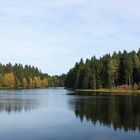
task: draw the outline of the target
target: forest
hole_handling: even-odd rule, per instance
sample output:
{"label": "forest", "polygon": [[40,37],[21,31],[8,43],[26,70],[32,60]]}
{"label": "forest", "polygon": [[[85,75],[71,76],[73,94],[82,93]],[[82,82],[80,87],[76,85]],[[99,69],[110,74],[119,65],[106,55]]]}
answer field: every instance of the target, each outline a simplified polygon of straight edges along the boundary
{"label": "forest", "polygon": [[34,88],[47,87],[48,85],[48,74],[44,74],[37,68],[33,66],[27,65],[23,66],[22,64],[17,64],[13,65],[10,63],[5,65],[0,64],[0,87],[4,89],[4,88],[8,89],[17,88]]}
{"label": "forest", "polygon": [[85,62],[82,58],[79,63],[78,61],[75,65],[73,69],[72,67],[67,74],[67,76],[65,82],[65,87],[67,88],[80,89],[96,89],[107,88],[109,89],[114,87],[130,89],[140,89],[140,48],[137,52],[135,51],[128,52],[124,50],[123,52],[115,52],[111,55],[107,54],[99,58],[96,58],[96,56],[94,56],[90,59],[86,59],[86,61]]}
{"label": "forest", "polygon": [[62,81],[61,79],[63,78],[60,78],[65,76],[50,76],[46,73],[42,73],[38,68],[30,65],[26,65],[24,66],[21,64],[17,64],[13,65],[10,63],[5,65],[1,64],[0,65],[0,88],[3,89],[11,89],[15,88],[15,89],[32,88],[44,88],[54,86],[63,86],[63,83],[65,83],[60,81]]}
{"label": "forest", "polygon": [[106,88],[108,89],[118,87],[116,88],[136,89],[134,90],[140,89],[140,48],[137,52],[135,51],[129,52],[125,51],[116,53],[115,51],[112,55],[108,54],[107,54],[97,59],[95,55],[90,59],[86,59],[85,62],[82,58],[79,63],[78,61],[73,68],[71,68],[67,74],[63,74],[59,76],[55,75],[56,76],[50,76],[46,73],[42,73],[38,68],[30,65],[27,65],[23,66],[22,64],[18,64],[12,65],[11,63],[5,64],[7,65],[0,64],[0,88],[3,89],[11,89],[16,88],[14,89],[29,88],[35,88],[56,87],[61,87],[65,86],[66,88],[81,89],[99,89]]}

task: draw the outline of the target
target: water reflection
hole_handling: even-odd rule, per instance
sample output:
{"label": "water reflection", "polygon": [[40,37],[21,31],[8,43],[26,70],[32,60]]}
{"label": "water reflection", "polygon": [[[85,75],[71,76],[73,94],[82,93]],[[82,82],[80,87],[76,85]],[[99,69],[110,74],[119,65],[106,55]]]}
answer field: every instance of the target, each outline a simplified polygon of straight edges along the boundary
{"label": "water reflection", "polygon": [[12,98],[8,96],[9,97],[4,97],[0,98],[0,112],[12,113],[12,112],[16,113],[21,112],[25,112],[34,110],[38,108],[39,104],[39,103],[36,99],[20,98],[16,97],[12,97]]}
{"label": "water reflection", "polygon": [[101,125],[109,127],[113,126],[112,127],[115,129],[113,130],[122,129],[126,131],[131,130],[136,131],[136,130],[140,131],[140,96],[102,96],[84,97],[79,97],[79,96],[70,101],[70,105],[73,110],[74,110],[76,117],[80,119],[82,121],[86,119],[88,121],[92,122],[93,124],[97,124],[99,121],[100,125]]}

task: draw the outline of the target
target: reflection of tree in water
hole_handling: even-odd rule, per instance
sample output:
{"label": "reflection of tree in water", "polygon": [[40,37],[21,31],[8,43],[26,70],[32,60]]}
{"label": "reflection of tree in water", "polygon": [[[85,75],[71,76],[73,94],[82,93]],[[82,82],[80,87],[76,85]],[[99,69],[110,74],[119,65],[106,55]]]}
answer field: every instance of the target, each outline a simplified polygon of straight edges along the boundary
{"label": "reflection of tree in water", "polygon": [[36,109],[37,109],[39,104],[37,100],[27,99],[14,99],[10,98],[12,99],[1,99],[0,102],[0,112],[6,112],[8,113],[15,112],[30,111]]}
{"label": "reflection of tree in water", "polygon": [[110,127],[111,126],[113,126],[115,130],[118,128],[126,131],[131,130],[139,130],[140,132],[140,96],[120,96],[122,97],[116,96],[106,97],[96,96],[98,97],[88,98],[78,98],[73,102],[70,103],[74,105],[75,115],[83,121],[83,119],[86,119],[87,121],[91,121],[95,124],[98,122],[102,125]]}

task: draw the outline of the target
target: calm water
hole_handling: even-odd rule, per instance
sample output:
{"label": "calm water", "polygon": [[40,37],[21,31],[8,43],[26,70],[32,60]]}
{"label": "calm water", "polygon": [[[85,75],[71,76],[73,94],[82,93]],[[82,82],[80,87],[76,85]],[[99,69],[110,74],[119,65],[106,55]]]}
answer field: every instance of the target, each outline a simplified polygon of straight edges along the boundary
{"label": "calm water", "polygon": [[47,89],[25,90],[0,91],[0,140],[113,140],[140,140],[140,96],[124,96],[102,95],[98,95],[88,96],[90,95],[81,96],[72,92],[59,88],[53,89]]}

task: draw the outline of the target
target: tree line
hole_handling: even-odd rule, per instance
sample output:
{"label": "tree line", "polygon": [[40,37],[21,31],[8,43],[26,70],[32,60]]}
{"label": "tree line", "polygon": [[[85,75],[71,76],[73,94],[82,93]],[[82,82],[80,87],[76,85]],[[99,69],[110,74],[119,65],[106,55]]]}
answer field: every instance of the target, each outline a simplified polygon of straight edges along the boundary
{"label": "tree line", "polygon": [[48,78],[48,86],[51,87],[64,87],[64,83],[66,78],[66,76],[67,75],[63,74],[59,76],[58,75],[50,76]]}
{"label": "tree line", "polygon": [[23,66],[22,64],[18,64],[12,65],[10,62],[9,64],[5,64],[7,65],[0,64],[0,88],[2,89],[6,88],[7,89],[17,88],[15,89],[24,88],[36,88],[47,87],[48,85],[48,74],[45,74],[43,73],[36,67],[28,65]]}
{"label": "tree line", "polygon": [[97,58],[94,56],[90,59],[86,59],[85,63],[82,58],[80,61],[75,64],[74,68],[70,69],[68,73],[67,74],[65,82],[65,87],[69,88],[82,89],[91,89],[110,88],[120,86],[124,87],[128,87],[136,89],[140,88],[140,48],[136,53],[135,51],[129,52],[125,51],[116,53],[115,51],[112,55],[108,54],[104,55],[103,57]]}

